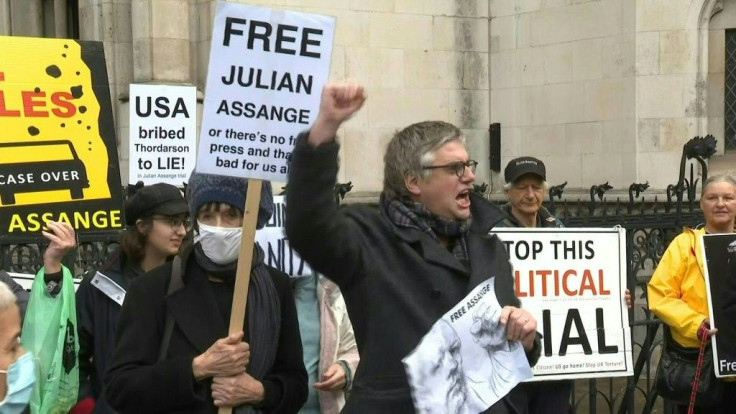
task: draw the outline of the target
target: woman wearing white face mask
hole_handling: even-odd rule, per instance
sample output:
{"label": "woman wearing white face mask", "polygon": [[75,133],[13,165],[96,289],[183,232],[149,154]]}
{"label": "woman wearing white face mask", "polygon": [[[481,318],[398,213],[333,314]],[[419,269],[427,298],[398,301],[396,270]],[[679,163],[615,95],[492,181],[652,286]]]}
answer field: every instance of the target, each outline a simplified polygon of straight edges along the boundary
{"label": "woman wearing white face mask", "polygon": [[20,319],[20,313],[15,296],[7,285],[0,281],[0,412],[10,414],[23,412],[29,403],[35,380],[35,367],[31,354],[26,352],[21,346],[19,341],[21,328]]}
{"label": "woman wearing white face mask", "polygon": [[[194,244],[181,253],[181,287],[167,294],[171,280],[177,280],[172,271],[176,262],[159,267],[131,287],[127,294],[118,325],[117,346],[106,381],[110,405],[122,412],[168,412],[211,413],[215,406],[233,406],[235,413],[263,412],[296,413],[307,398],[307,376],[302,360],[301,341],[293,297],[287,276],[263,263],[264,253],[258,246],[254,247],[246,314],[242,333],[227,336],[240,243],[247,183],[245,179],[194,173],[187,188],[187,199],[192,217],[196,219]],[[273,212],[273,203],[270,183],[264,181],[257,223],[258,228],[263,227]],[[165,327],[170,316],[174,327],[165,343]]]}

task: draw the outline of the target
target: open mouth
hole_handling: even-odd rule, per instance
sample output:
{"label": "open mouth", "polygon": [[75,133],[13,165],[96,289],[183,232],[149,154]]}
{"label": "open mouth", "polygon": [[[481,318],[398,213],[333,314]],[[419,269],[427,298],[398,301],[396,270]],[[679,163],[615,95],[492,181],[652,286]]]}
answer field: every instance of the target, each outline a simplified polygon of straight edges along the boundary
{"label": "open mouth", "polygon": [[466,190],[461,191],[456,198],[459,201],[468,201],[469,203],[469,195],[471,191],[470,189],[466,189]]}

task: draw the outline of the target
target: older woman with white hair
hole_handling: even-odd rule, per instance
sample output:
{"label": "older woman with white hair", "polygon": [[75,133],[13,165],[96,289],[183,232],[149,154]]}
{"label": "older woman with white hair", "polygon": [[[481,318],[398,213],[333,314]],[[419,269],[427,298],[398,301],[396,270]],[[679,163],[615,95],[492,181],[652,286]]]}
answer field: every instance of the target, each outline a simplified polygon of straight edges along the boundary
{"label": "older woman with white hair", "polygon": [[[674,238],[663,255],[648,285],[648,300],[649,310],[657,316],[664,324],[667,345],[674,352],[683,352],[698,353],[701,342],[716,334],[717,330],[711,328],[704,273],[704,266],[706,262],[701,248],[703,234],[736,233],[736,179],[728,174],[710,176],[703,183],[700,204],[705,220],[705,226],[697,229],[685,228],[681,234]],[[731,413],[736,402],[736,383],[728,381],[723,382],[724,391],[721,400],[710,406],[699,400],[695,401],[695,413]],[[687,401],[670,401],[674,406],[672,412],[677,413],[688,412]]]}
{"label": "older woman with white hair", "polygon": [[30,353],[28,353],[21,347],[20,342],[21,321],[19,308],[16,303],[16,296],[5,283],[0,282],[0,413],[21,413],[28,405],[35,381],[35,374],[34,363]]}

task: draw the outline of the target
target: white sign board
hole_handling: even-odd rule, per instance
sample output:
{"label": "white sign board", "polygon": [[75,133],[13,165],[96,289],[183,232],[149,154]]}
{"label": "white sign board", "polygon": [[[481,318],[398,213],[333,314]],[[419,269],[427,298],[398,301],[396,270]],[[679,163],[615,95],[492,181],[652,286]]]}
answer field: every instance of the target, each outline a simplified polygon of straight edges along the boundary
{"label": "white sign board", "polygon": [[196,161],[196,87],[184,86],[130,84],[130,97],[129,183],[134,184],[140,181],[147,185],[163,182],[179,187],[188,180]]}
{"label": "white sign board", "polygon": [[495,295],[494,278],[490,278],[478,286],[434,324],[429,333],[424,336],[417,347],[403,360],[417,413],[476,413],[483,412],[502,398],[520,382],[532,377],[532,373],[521,342],[509,342],[506,337],[506,326],[500,323],[501,307]]}
{"label": "white sign board", "polygon": [[335,21],[333,17],[279,10],[241,4],[218,2],[215,16],[202,120],[197,168],[199,172],[283,182],[287,180],[290,158],[297,134],[310,126],[318,114],[321,92],[329,73]]}
{"label": "white sign board", "polygon": [[605,377],[633,375],[630,329],[624,295],[626,287],[626,254],[624,229],[579,228],[575,229],[552,229],[494,228],[493,232],[504,242],[513,265],[516,293],[525,309],[532,313],[538,322],[538,330],[542,335],[542,355],[533,370],[535,380]]}
{"label": "white sign board", "polygon": [[312,273],[310,266],[291,248],[285,235],[285,196],[274,196],[274,210],[270,219],[263,228],[256,231],[255,237],[255,241],[264,250],[265,256],[264,262],[268,265],[274,267],[292,277],[310,276]]}

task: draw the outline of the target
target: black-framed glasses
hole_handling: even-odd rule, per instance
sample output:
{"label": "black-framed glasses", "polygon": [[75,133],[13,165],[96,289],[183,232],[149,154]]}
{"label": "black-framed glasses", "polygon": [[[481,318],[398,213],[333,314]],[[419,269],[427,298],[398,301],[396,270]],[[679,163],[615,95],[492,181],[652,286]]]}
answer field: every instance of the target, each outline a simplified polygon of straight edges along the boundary
{"label": "black-framed glasses", "polygon": [[178,216],[160,216],[156,217],[152,217],[152,219],[166,223],[170,226],[173,231],[177,230],[183,225],[186,231],[190,231],[193,226],[193,222],[191,218],[187,216],[186,217]]}
{"label": "black-framed glasses", "polygon": [[423,170],[440,169],[445,169],[450,172],[454,172],[459,178],[463,177],[465,173],[465,169],[468,168],[473,173],[475,173],[478,162],[474,160],[469,160],[465,162],[460,161],[436,166],[426,166],[422,167]]}

